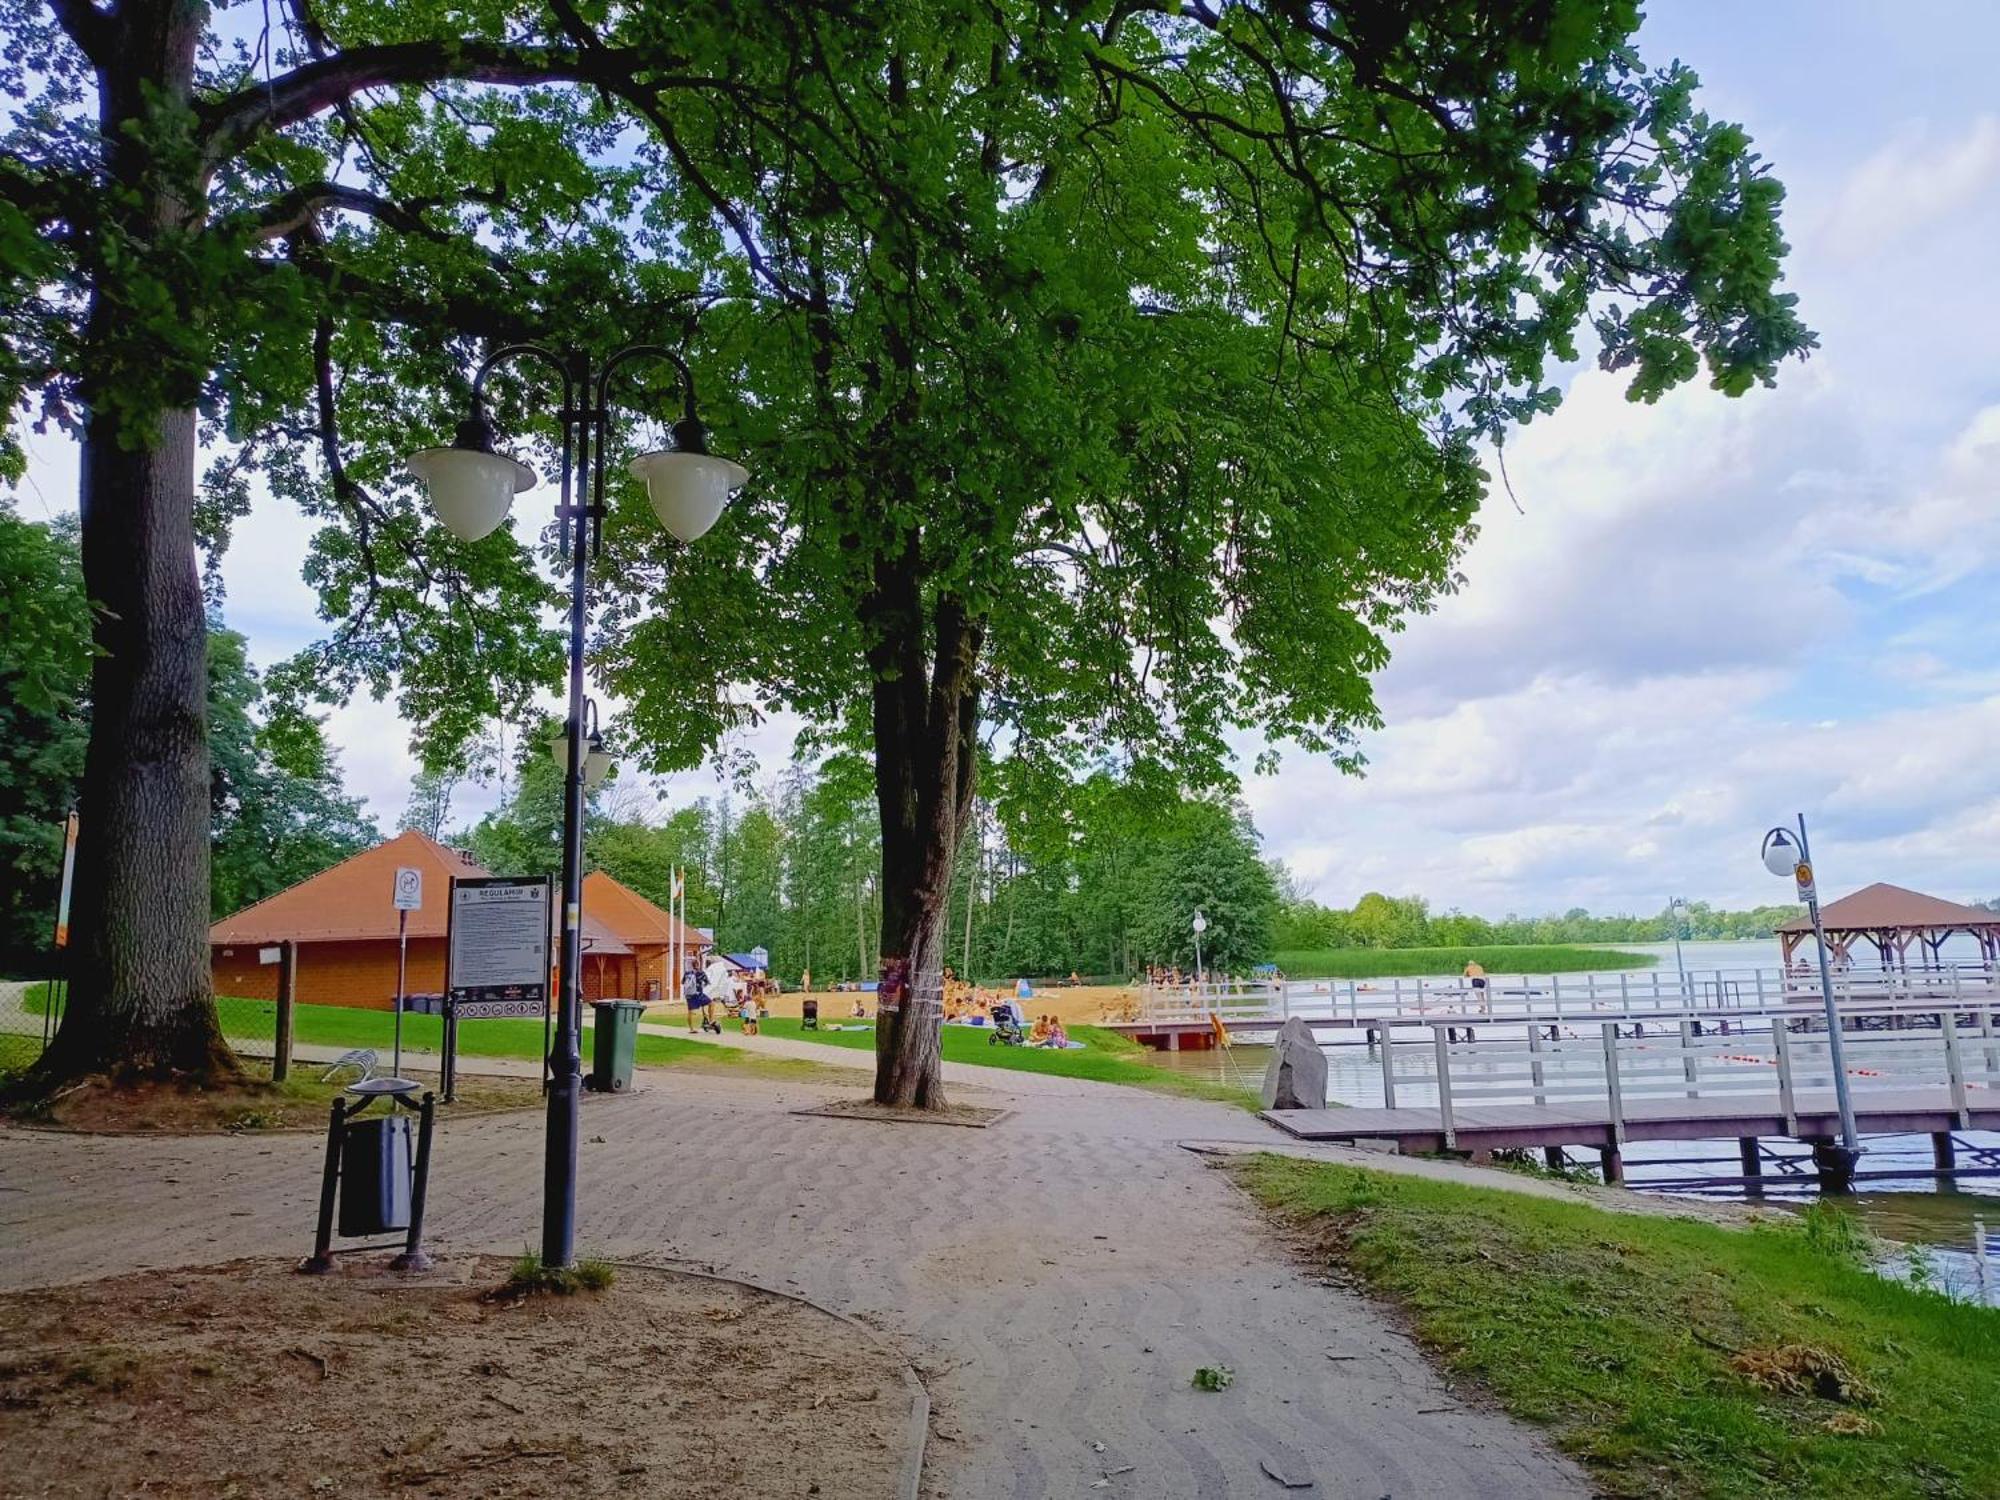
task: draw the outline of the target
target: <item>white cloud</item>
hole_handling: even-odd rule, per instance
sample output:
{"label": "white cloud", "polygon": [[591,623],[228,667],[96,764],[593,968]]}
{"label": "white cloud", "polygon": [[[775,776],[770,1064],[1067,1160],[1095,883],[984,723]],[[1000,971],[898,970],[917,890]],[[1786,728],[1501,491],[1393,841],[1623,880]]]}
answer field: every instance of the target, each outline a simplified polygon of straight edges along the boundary
{"label": "white cloud", "polygon": [[1904,125],[1887,143],[1852,170],[1814,231],[1828,253],[1853,260],[1871,258],[1952,218],[1967,201],[1990,191],[2000,180],[2000,117],[1983,113],[1948,134],[1924,120]]}

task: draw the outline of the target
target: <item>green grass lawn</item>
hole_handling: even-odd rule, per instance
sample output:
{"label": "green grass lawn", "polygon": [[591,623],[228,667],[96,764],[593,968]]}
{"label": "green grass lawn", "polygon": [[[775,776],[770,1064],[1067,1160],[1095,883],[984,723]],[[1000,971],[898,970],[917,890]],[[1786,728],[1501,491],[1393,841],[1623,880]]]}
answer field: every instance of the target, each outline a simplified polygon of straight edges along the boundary
{"label": "green grass lawn", "polygon": [[[1076,1026],[1069,1033],[1087,1046],[1080,1052],[989,1046],[985,1028],[946,1027],[943,1036],[943,1056],[950,1061],[1133,1085],[1172,1094],[1250,1105],[1262,1064],[1244,1066],[1247,1089],[1218,1084],[1156,1066],[1151,1051],[1117,1033],[1091,1026]],[[642,1033],[637,1041],[637,1062],[646,1067],[680,1067],[807,1080],[853,1082],[852,1069],[827,1068],[808,1061],[761,1056],[747,1050]],[[294,1009],[295,1044],[345,1048],[369,1047],[386,1054],[393,1044],[393,1013],[340,1006],[300,1005]],[[488,1020],[460,1024],[460,1055],[536,1059],[544,1054],[544,1029],[538,1021]],[[225,1033],[242,1038],[269,1037],[275,1025],[273,1003],[220,996],[217,1002]],[[762,1023],[766,1034],[872,1051],[873,1032],[801,1032],[798,1019],[773,1018]],[[434,1053],[441,1049],[442,1018],[406,1014],[403,1035],[405,1050]],[[582,1047],[589,1070],[593,1031],[587,1024]],[[39,997],[30,992],[30,1009],[39,1014]]]}
{"label": "green grass lawn", "polygon": [[[1611,1212],[1501,1192],[1264,1156],[1242,1167],[1242,1180],[1260,1201],[1320,1235],[1327,1255],[1409,1316],[1419,1337],[1456,1379],[1477,1382],[1517,1417],[1542,1425],[1589,1469],[1603,1493],[1619,1496],[1975,1497],[2000,1495],[2000,1450],[1992,1426],[2000,1407],[2000,1310],[1972,1309],[1864,1270],[1840,1209],[1748,1230]],[[1835,1356],[1860,1384],[1843,1387],[1838,1365],[1789,1392],[1751,1378],[1774,1363],[1797,1370],[1822,1355]]]}
{"label": "green grass lawn", "polygon": [[[1212,1082],[1157,1066],[1149,1049],[1113,1031],[1080,1024],[1066,1029],[1072,1039],[1086,1043],[1083,1050],[1060,1051],[990,1044],[990,1031],[984,1027],[944,1026],[941,1049],[946,1061],[1080,1078],[1140,1087],[1162,1092],[1250,1106],[1255,1104],[1254,1088],[1261,1080],[1262,1064],[1244,1066],[1247,1090]],[[761,1023],[764,1034],[842,1047],[873,1050],[873,1031],[804,1031],[796,1018],[773,1018]]]}
{"label": "green grass lawn", "polygon": [[[636,1062],[644,1067],[677,1067],[804,1080],[832,1081],[833,1071],[810,1062],[769,1057],[694,1041],[642,1034],[637,1039]],[[387,1058],[394,1041],[394,1016],[391,1011],[307,1004],[294,1009],[294,1045],[375,1049]],[[544,1028],[539,1021],[500,1019],[462,1022],[459,1031],[460,1055],[538,1060],[545,1053]],[[271,1038],[275,1025],[274,1003],[233,997],[217,997],[218,1011],[225,1034],[241,1038]],[[402,1040],[407,1051],[436,1053],[442,1050],[442,1020],[436,1016],[405,1015]],[[590,1067],[593,1032],[587,1007],[582,1049],[586,1072]],[[40,1014],[42,992],[30,989],[25,998],[31,1014]]]}
{"label": "green grass lawn", "polygon": [[1360,948],[1280,951],[1273,958],[1288,979],[1459,976],[1468,962],[1476,960],[1493,975],[1529,975],[1644,967],[1657,963],[1655,956],[1617,950],[1561,945],[1484,945],[1480,946],[1389,949]]}

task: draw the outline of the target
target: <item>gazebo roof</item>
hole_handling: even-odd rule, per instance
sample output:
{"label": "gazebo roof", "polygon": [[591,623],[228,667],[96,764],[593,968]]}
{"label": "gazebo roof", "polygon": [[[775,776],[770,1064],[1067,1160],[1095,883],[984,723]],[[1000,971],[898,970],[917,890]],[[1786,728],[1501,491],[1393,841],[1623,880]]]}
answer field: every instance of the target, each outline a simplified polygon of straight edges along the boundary
{"label": "gazebo roof", "polygon": [[[1875,883],[1821,907],[1822,924],[1827,930],[1849,932],[1878,932],[1894,930],[2000,929],[2000,912],[1944,900],[1888,883]],[[1807,933],[1813,928],[1809,917],[1801,915],[1778,925],[1775,930],[1779,934]]]}

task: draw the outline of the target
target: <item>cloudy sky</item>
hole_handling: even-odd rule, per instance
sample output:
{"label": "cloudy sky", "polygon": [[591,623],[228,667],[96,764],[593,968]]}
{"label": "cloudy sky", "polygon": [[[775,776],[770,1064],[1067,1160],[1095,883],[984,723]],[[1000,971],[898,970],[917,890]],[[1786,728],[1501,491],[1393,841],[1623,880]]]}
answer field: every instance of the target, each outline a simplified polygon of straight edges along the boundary
{"label": "cloudy sky", "polygon": [[[1694,388],[1651,407],[1627,405],[1614,381],[1587,367],[1574,374],[1563,408],[1510,443],[1507,463],[1521,511],[1496,494],[1464,566],[1469,586],[1403,635],[1378,688],[1388,727],[1368,740],[1369,775],[1353,780],[1299,755],[1245,788],[1268,844],[1322,900],[1341,905],[1374,888],[1491,915],[1565,909],[1658,910],[1672,893],[1741,906],[1785,895],[1755,860],[1761,831],[1801,810],[1810,818],[1824,890],[1888,879],[1964,900],[2000,895],[2000,213],[1999,7],[1982,0],[1883,5],[1810,1],[1657,0],[1640,41],[1649,62],[1678,56],[1698,69],[1710,112],[1744,122],[1789,187],[1790,284],[1824,347],[1769,390],[1733,402]],[[228,618],[265,662],[284,656],[315,635],[314,599],[297,574],[307,532],[297,518],[267,505],[241,526],[227,564]],[[350,785],[392,826],[415,766],[389,708],[363,700],[329,721]],[[22,501],[27,515],[74,508],[74,458],[45,439]],[[693,773],[663,787],[673,802],[714,790],[712,779]],[[788,748],[781,725],[758,746],[774,769]],[[460,816],[481,810],[477,791],[460,798]]]}

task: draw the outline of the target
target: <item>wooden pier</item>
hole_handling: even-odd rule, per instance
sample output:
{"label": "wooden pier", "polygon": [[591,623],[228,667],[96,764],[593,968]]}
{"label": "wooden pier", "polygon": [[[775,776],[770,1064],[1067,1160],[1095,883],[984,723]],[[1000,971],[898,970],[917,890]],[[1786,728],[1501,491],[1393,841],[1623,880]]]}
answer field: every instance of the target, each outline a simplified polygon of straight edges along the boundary
{"label": "wooden pier", "polygon": [[[1823,1018],[1779,1012],[1765,1016],[1763,1029],[1701,1030],[1688,1014],[1644,1032],[1628,1021],[1526,1023],[1507,1034],[1492,1026],[1477,1040],[1473,1028],[1447,1021],[1377,1028],[1373,1048],[1381,1069],[1382,1107],[1267,1111],[1264,1118],[1299,1139],[1386,1143],[1407,1152],[1464,1152],[1480,1158],[1502,1148],[1597,1149],[1608,1181],[1622,1178],[1622,1149],[1630,1142],[1735,1138],[1742,1142],[1746,1175],[1756,1172],[1757,1140],[1782,1137],[1817,1145],[1838,1135],[1830,1048]],[[2000,1006],[1989,1000],[1971,1008],[1891,1002],[1849,1006],[1841,1015],[1847,1081],[1862,1134],[1927,1134],[1933,1138],[1940,1172],[1953,1170],[1953,1131],[2000,1130]]]}
{"label": "wooden pier", "polygon": [[[1391,978],[1374,981],[1226,981],[1144,988],[1135,1018],[1106,1024],[1149,1046],[1172,1051],[1214,1046],[1218,1020],[1232,1038],[1254,1043],[1267,1040],[1285,1020],[1297,1017],[1323,1035],[1448,1022],[1460,1028],[1514,1028],[1534,1022],[1574,1025],[1607,1022],[1646,1027],[1692,1020],[1703,1030],[1735,1030],[1738,1018],[1807,1017],[1824,1014],[1817,974],[1779,968],[1675,972],[1654,970],[1561,975],[1494,975],[1481,990],[1458,978]],[[2000,961],[1903,968],[1849,969],[1835,976],[1835,1002],[1844,1011],[1887,1007],[1919,1012],[1946,1002],[1974,1009],[1982,1003],[2000,1006]]]}

